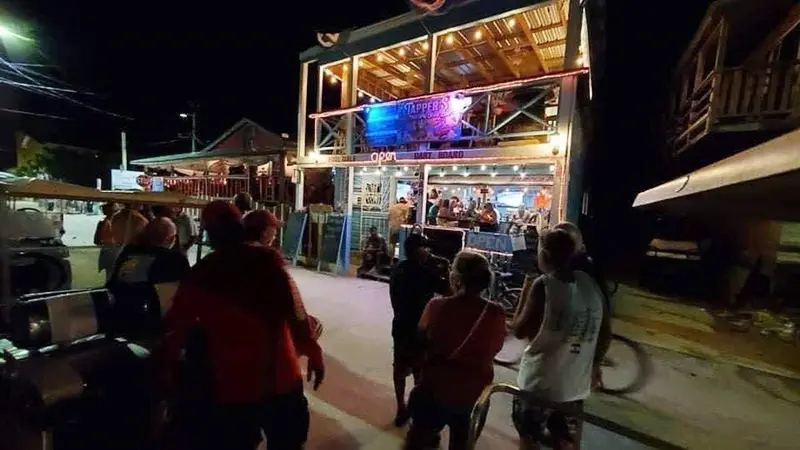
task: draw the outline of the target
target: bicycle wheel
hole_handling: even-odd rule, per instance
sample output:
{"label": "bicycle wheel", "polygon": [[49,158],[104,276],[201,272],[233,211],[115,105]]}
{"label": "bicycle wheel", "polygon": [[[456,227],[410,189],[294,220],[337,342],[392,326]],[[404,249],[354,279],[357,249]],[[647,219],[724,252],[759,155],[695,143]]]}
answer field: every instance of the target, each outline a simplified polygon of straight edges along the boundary
{"label": "bicycle wheel", "polygon": [[602,363],[603,381],[603,387],[597,389],[601,392],[616,395],[626,394],[639,391],[650,381],[653,371],[653,365],[650,357],[639,343],[619,335],[613,335],[610,347]]}

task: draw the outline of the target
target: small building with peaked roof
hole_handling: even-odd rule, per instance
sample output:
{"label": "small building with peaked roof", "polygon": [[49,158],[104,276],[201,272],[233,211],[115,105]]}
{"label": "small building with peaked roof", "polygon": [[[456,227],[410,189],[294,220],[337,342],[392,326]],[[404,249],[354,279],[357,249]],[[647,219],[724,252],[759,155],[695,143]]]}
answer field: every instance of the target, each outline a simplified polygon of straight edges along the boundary
{"label": "small building with peaked roof", "polygon": [[164,175],[164,187],[192,195],[215,198],[231,198],[241,192],[247,192],[260,201],[285,203],[289,196],[291,172],[290,166],[294,161],[297,144],[285,134],[279,135],[247,118],[243,118],[202,149],[193,153],[183,153],[132,160],[130,164],[144,167],[147,174]]}

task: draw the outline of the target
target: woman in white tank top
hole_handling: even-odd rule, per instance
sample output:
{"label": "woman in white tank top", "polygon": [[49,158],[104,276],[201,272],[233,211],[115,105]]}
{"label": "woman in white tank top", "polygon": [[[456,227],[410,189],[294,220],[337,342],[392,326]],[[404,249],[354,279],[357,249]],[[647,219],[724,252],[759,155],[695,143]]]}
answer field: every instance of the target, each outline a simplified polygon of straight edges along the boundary
{"label": "woman in white tank top", "polygon": [[[562,230],[554,230],[543,234],[539,247],[539,266],[546,273],[535,280],[528,294],[521,303],[513,324],[514,333],[518,338],[531,340],[521,358],[518,379],[519,387],[547,401],[567,404],[575,402],[577,406],[590,395],[595,367],[599,363],[595,350],[602,330],[608,329],[608,319],[604,313],[604,301],[599,287],[587,273],[569,270],[569,262],[575,251],[576,244],[570,234]],[[545,421],[557,448],[576,448],[579,438],[569,425],[570,418],[537,405],[515,400],[514,409],[514,422],[520,434],[524,448],[537,448]]]}

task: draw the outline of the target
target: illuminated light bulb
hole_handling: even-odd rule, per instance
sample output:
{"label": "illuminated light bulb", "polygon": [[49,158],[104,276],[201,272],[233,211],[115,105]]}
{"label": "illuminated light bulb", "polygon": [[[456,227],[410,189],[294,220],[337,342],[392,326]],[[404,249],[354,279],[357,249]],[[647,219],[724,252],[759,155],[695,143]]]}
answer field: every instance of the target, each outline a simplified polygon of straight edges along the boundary
{"label": "illuminated light bulb", "polygon": [[459,170],[458,169],[458,166],[454,165],[453,167],[452,165],[452,170],[455,171]]}
{"label": "illuminated light bulb", "polygon": [[332,73],[329,69],[325,69],[324,71],[325,75],[329,76],[333,74]]}
{"label": "illuminated light bulb", "polygon": [[464,177],[469,177],[470,175],[471,174],[467,171],[466,170],[463,174]]}
{"label": "illuminated light bulb", "polygon": [[381,167],[380,170],[384,172],[388,170],[387,169],[386,167]]}
{"label": "illuminated light bulb", "polygon": [[482,31],[480,30],[476,30],[474,34],[474,39],[476,40],[480,40],[483,36]]}
{"label": "illuminated light bulb", "polygon": [[492,172],[491,175],[491,177],[496,177],[497,175],[497,173],[496,172]]}
{"label": "illuminated light bulb", "polygon": [[516,24],[516,20],[514,18],[510,18],[507,23],[509,28],[514,28]]}
{"label": "illuminated light bulb", "polygon": [[505,191],[503,192],[509,192],[509,188],[507,188],[503,190]]}
{"label": "illuminated light bulb", "polygon": [[404,172],[407,172],[408,171],[408,167],[406,166],[404,166],[403,169]]}
{"label": "illuminated light bulb", "polygon": [[347,71],[348,70],[348,66],[347,64],[343,64],[342,69],[343,71]]}
{"label": "illuminated light bulb", "polygon": [[379,175],[381,174],[381,170],[380,169],[376,169],[375,172],[375,173]]}
{"label": "illuminated light bulb", "polygon": [[382,62],[383,60],[384,59],[382,54],[378,54],[376,59],[377,59],[378,62]]}
{"label": "illuminated light bulb", "polygon": [[514,164],[513,169],[515,172],[519,170],[519,165],[515,165]]}
{"label": "illuminated light bulb", "polygon": [[334,85],[338,83],[338,79],[332,76],[330,79],[331,84],[335,84]]}
{"label": "illuminated light bulb", "polygon": [[398,170],[395,175],[397,177],[399,177],[403,175],[403,172],[399,170]]}
{"label": "illuminated light bulb", "polygon": [[454,42],[454,38],[452,34],[446,37],[445,41],[448,45],[452,45]]}
{"label": "illuminated light bulb", "polygon": [[377,102],[377,99],[374,97],[372,97],[370,101],[373,103]]}
{"label": "illuminated light bulb", "polygon": [[365,173],[367,172],[367,168],[366,167],[362,167],[362,168],[361,172]]}
{"label": "illuminated light bulb", "polygon": [[480,169],[481,171],[485,171],[487,168],[487,166],[486,165],[482,165]]}
{"label": "illuminated light bulb", "polygon": [[424,50],[428,50],[429,48],[429,44],[427,41],[423,43],[422,47]]}
{"label": "illuminated light bulb", "polygon": [[401,57],[405,56],[406,52],[405,48],[401,48],[398,53]]}
{"label": "illuminated light bulb", "polygon": [[363,98],[364,94],[362,91],[359,91],[358,94],[358,98]]}
{"label": "illuminated light bulb", "polygon": [[555,165],[550,165],[549,168],[549,170],[552,174],[555,170]]}
{"label": "illuminated light bulb", "polygon": [[439,173],[439,177],[444,177],[445,175],[444,171],[442,171]]}

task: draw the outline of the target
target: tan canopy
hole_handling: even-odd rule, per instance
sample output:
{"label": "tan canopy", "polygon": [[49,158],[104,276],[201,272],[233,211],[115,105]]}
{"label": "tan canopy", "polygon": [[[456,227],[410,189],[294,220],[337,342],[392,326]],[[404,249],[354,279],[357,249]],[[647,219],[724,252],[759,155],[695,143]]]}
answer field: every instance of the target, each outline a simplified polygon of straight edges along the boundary
{"label": "tan canopy", "polygon": [[0,180],[0,195],[16,197],[41,198],[88,201],[123,203],[133,203],[194,208],[202,208],[207,204],[208,200],[188,196],[180,193],[170,192],[137,192],[103,191],[88,187],[47,180],[27,178],[5,178]]}
{"label": "tan canopy", "polygon": [[800,129],[782,136],[638,194],[632,207],[662,210],[679,213],[719,214],[787,221],[800,221],[800,143]]}

